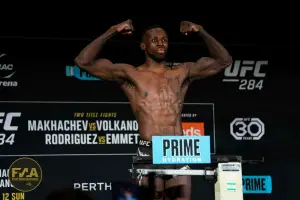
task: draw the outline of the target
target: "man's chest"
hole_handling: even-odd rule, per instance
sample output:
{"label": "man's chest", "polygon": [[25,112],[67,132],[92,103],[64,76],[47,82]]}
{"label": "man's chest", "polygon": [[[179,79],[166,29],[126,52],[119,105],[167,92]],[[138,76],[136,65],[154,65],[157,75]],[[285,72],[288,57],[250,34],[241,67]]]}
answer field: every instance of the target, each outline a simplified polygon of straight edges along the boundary
{"label": "man's chest", "polygon": [[184,82],[185,78],[184,76],[178,73],[167,72],[163,74],[159,74],[148,72],[149,73],[144,73],[141,75],[140,84],[136,85],[142,89],[146,89],[154,91],[159,91],[167,89],[169,90],[176,91],[180,90],[181,87]]}
{"label": "man's chest", "polygon": [[143,98],[152,99],[156,99],[159,97],[177,98],[181,94],[183,89],[185,88],[186,80],[185,74],[183,74],[177,71],[171,71],[171,70],[164,73],[159,73],[161,74],[150,72],[144,71],[140,72],[135,82],[127,85],[129,87],[123,87],[127,95],[130,96],[136,100],[140,98],[145,99]]}

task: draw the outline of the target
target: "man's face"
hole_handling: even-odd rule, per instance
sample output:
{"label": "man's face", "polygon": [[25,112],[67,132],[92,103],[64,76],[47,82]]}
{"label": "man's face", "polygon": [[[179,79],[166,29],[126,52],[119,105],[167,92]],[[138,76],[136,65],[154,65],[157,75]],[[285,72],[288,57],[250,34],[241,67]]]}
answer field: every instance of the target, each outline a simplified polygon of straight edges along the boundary
{"label": "man's face", "polygon": [[144,42],[144,49],[150,57],[154,59],[154,60],[163,61],[168,50],[168,37],[166,33],[163,29],[159,28],[155,28],[147,31],[143,44]]}

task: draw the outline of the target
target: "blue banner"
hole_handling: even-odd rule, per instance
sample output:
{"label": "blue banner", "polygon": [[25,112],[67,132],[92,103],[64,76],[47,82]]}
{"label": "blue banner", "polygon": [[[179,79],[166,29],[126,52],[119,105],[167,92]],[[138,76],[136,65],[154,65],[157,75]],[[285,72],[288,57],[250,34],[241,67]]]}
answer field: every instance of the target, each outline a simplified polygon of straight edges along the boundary
{"label": "blue banner", "polygon": [[74,65],[76,66],[68,66],[70,65],[66,66],[66,76],[69,77],[73,77],[80,80],[89,81],[97,81],[101,79],[97,78],[86,72],[81,70],[78,66]]}
{"label": "blue banner", "polygon": [[272,191],[272,181],[271,176],[243,176],[243,193],[246,194],[270,194]]}
{"label": "blue banner", "polygon": [[210,139],[210,136],[152,136],[152,146],[154,154],[153,155],[153,164],[204,164],[211,163]]}

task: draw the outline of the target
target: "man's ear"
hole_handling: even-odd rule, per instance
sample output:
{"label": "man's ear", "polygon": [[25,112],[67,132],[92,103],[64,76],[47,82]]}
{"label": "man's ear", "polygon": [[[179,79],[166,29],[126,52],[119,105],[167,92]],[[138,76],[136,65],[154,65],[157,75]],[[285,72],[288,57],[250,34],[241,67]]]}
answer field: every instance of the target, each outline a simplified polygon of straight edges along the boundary
{"label": "man's ear", "polygon": [[140,43],[140,47],[144,52],[146,48],[146,45],[143,43]]}

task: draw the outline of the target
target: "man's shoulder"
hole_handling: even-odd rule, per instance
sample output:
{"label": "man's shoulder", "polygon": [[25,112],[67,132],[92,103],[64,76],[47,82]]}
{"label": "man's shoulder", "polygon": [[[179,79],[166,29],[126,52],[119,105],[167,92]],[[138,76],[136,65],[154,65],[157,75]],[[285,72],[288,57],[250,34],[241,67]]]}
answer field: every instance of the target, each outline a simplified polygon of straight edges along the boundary
{"label": "man's shoulder", "polygon": [[145,66],[143,65],[139,65],[135,67],[137,71],[141,71],[139,72],[145,71]]}
{"label": "man's shoulder", "polygon": [[181,65],[183,64],[180,62],[166,62],[166,66],[170,67],[171,68],[175,68],[180,66]]}
{"label": "man's shoulder", "polygon": [[176,63],[170,66],[170,68],[171,71],[179,72],[180,73],[184,73],[188,71],[188,67],[187,63]]}

